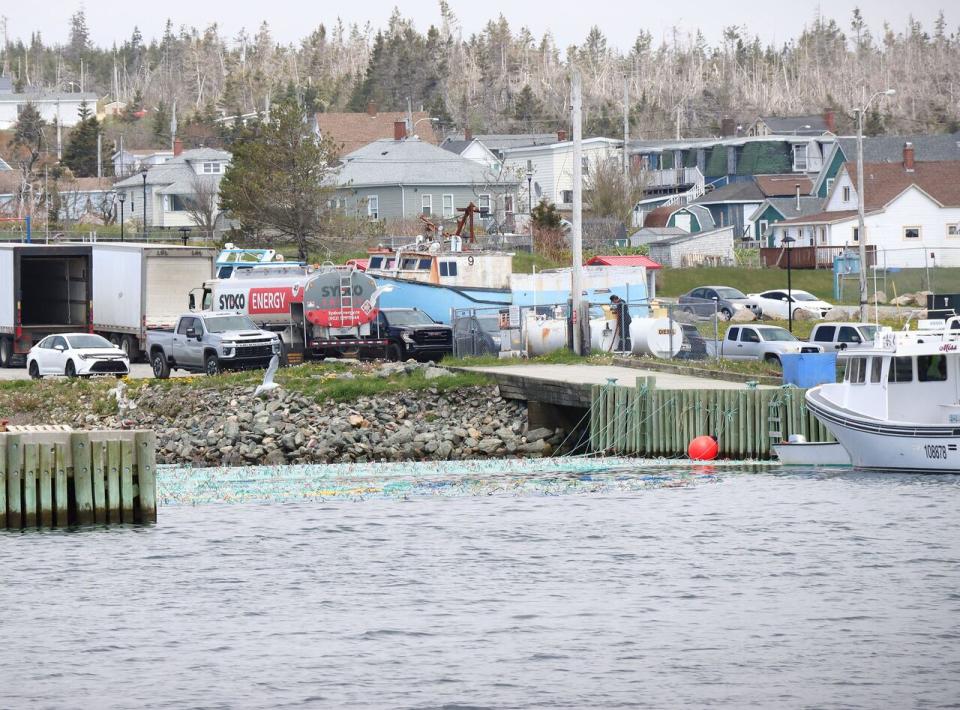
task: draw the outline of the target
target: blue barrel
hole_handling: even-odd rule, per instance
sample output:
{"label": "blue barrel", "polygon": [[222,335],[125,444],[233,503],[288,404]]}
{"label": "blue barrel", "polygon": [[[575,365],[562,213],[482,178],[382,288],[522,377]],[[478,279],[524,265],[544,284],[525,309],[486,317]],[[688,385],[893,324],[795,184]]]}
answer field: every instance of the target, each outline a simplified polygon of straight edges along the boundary
{"label": "blue barrel", "polygon": [[807,353],[785,354],[780,356],[783,372],[783,383],[802,388],[807,388],[826,383],[832,383],[836,381],[836,372],[837,352],[827,353]]}

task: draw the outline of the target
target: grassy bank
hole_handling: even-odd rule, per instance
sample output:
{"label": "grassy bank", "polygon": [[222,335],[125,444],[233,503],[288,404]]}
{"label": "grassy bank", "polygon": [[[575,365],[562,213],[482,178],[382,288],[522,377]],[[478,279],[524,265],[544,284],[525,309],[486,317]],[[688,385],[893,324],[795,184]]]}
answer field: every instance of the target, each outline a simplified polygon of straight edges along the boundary
{"label": "grassy bank", "polygon": [[[444,391],[491,384],[489,378],[480,373],[458,372],[427,380],[422,370],[387,377],[376,374],[382,363],[364,363],[357,365],[334,363],[312,363],[280,370],[274,380],[288,391],[299,393],[317,402],[350,402],[366,396],[409,391]],[[45,413],[55,414],[58,422],[79,413],[108,414],[116,413],[116,401],[109,393],[116,385],[116,379],[69,380],[62,378],[48,378],[40,381],[21,380],[0,382],[0,418],[14,422],[32,422]],[[250,392],[262,382],[263,372],[225,373],[214,377],[198,376],[157,380],[153,379],[127,380],[127,396],[134,401],[142,394],[151,390],[178,391],[185,400],[195,393],[249,386]]]}

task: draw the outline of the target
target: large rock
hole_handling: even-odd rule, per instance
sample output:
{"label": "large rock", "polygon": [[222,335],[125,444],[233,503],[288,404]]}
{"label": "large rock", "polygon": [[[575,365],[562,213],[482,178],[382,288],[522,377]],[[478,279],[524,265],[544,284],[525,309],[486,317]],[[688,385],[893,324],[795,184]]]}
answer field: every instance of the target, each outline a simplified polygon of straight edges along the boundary
{"label": "large rock", "polygon": [[887,303],[887,297],[885,292],[881,291],[877,291],[869,295],[868,299],[868,303],[873,304],[878,304],[882,305]]}
{"label": "large rock", "polygon": [[449,370],[442,368],[433,367],[429,367],[424,370],[424,379],[430,380],[445,376],[451,374]]}
{"label": "large rock", "polygon": [[793,316],[793,320],[798,321],[805,321],[812,320],[816,317],[810,312],[802,309],[795,309]]}
{"label": "large rock", "polygon": [[915,305],[916,302],[914,294],[904,294],[894,298],[889,301],[889,305],[894,306],[901,307]]}
{"label": "large rock", "polygon": [[497,450],[503,446],[503,442],[499,439],[495,437],[489,437],[483,439],[478,442],[477,447],[479,450],[489,455],[494,454]]}
{"label": "large rock", "polygon": [[756,316],[754,312],[747,308],[742,308],[744,309],[735,310],[729,321],[732,322],[750,322],[756,320]]}
{"label": "large rock", "polygon": [[528,442],[531,442],[546,439],[552,436],[555,433],[552,429],[540,427],[529,431],[525,436]]}

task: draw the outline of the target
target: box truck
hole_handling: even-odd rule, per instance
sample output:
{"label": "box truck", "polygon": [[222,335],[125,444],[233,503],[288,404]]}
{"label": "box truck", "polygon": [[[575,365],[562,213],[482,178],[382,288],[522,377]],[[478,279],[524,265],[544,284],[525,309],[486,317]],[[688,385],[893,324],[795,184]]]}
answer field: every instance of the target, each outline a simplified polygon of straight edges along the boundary
{"label": "box truck", "polygon": [[94,278],[93,289],[93,330],[123,349],[132,361],[138,359],[146,350],[147,331],[153,328],[172,328],[181,314],[189,292],[212,278],[217,254],[216,249],[200,247],[130,243],[93,243],[92,248]]}
{"label": "box truck", "polygon": [[0,367],[11,367],[15,360],[22,362],[24,356],[36,342],[52,333],[73,332],[93,332],[93,269],[91,245],[38,245],[14,243],[0,245]]}

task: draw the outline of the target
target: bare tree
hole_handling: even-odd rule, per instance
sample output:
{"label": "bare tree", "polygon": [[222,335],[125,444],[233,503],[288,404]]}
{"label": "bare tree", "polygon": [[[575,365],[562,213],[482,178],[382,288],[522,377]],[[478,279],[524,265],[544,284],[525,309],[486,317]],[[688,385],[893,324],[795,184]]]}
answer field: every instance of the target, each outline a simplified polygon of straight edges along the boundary
{"label": "bare tree", "polygon": [[192,194],[185,199],[185,207],[191,219],[199,228],[206,238],[212,238],[214,232],[217,216],[219,212],[219,181],[216,177],[199,175],[194,174],[191,184]]}

